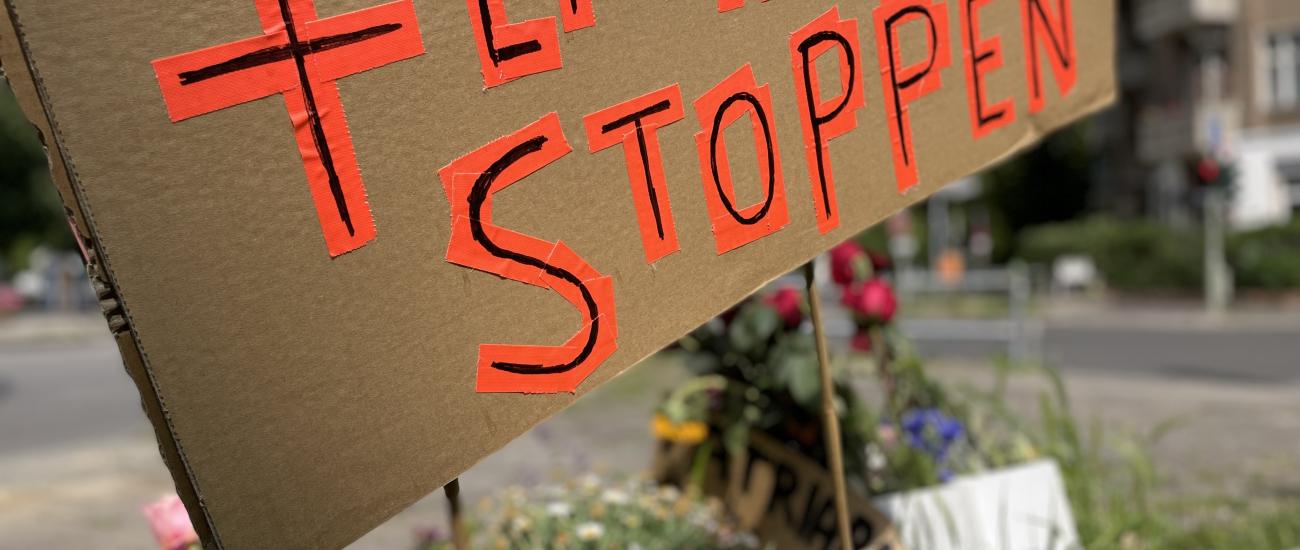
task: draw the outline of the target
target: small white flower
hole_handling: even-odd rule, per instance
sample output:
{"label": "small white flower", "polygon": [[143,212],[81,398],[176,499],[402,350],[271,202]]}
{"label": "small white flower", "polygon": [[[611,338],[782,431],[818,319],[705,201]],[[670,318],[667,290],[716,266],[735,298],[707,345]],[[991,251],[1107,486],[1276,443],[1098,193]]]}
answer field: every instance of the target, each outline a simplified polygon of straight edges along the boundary
{"label": "small white flower", "polygon": [[580,541],[593,541],[602,537],[604,533],[604,528],[601,524],[593,522],[586,522],[576,525],[575,532]]}
{"label": "small white flower", "polygon": [[529,530],[533,525],[532,519],[526,516],[518,516],[513,519],[512,524],[512,528],[517,532],[524,532]]}
{"label": "small white flower", "polygon": [[546,510],[549,515],[555,517],[565,517],[569,516],[572,510],[571,506],[565,502],[557,502],[553,502],[547,505]]}
{"label": "small white flower", "polygon": [[587,473],[578,481],[581,488],[590,493],[594,493],[598,489],[601,484],[600,478],[596,475],[592,473]]}
{"label": "small white flower", "polygon": [[506,500],[517,505],[521,505],[527,501],[527,493],[522,487],[516,486],[510,486],[505,491]]}
{"label": "small white flower", "polygon": [[670,485],[664,485],[659,490],[659,495],[662,500],[672,502],[679,499],[681,495],[680,491],[677,487]]}
{"label": "small white flower", "polygon": [[606,503],[616,505],[625,505],[631,500],[627,492],[617,489],[606,489],[602,494],[602,500]]}
{"label": "small white flower", "polygon": [[874,471],[882,470],[887,467],[887,458],[877,445],[872,444],[867,446],[866,451],[867,465],[869,470]]}

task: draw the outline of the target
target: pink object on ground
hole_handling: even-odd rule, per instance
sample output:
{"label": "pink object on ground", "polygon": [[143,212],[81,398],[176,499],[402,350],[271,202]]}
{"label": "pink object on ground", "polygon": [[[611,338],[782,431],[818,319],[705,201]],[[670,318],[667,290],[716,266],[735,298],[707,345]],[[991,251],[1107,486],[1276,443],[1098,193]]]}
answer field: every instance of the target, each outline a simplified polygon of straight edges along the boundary
{"label": "pink object on ground", "polygon": [[159,544],[163,550],[181,550],[199,542],[198,536],[194,530],[187,512],[181,500],[175,495],[169,495],[158,500],[142,509]]}
{"label": "pink object on ground", "polygon": [[15,289],[0,282],[0,313],[16,312],[22,309],[24,302],[23,298]]}

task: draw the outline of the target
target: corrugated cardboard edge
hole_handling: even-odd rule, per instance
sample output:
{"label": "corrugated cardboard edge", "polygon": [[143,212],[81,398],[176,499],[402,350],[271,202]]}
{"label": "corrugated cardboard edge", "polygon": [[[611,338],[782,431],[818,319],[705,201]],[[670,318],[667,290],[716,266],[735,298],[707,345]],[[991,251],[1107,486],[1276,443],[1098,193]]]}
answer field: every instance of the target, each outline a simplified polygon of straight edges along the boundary
{"label": "corrugated cardboard edge", "polygon": [[110,330],[119,349],[126,370],[139,391],[142,408],[153,426],[161,457],[172,477],[178,494],[186,506],[191,520],[205,547],[215,549],[221,546],[179,444],[174,437],[168,416],[127,313],[118,297],[117,284],[100,248],[92,216],[82,206],[82,196],[74,164],[64,150],[56,121],[46,105],[45,94],[38,70],[30,63],[21,25],[10,1],[4,0],[5,17],[0,20],[0,73],[5,76],[23,113],[32,124],[45,150],[54,183],[75,238],[83,254],[87,272]]}

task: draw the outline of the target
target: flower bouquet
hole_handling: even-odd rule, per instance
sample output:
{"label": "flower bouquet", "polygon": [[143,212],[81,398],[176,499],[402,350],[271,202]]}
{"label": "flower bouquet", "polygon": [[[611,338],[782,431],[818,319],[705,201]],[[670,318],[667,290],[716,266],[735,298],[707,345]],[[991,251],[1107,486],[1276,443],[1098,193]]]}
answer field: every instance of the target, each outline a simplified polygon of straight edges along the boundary
{"label": "flower bouquet", "polygon": [[[955,397],[925,373],[921,360],[894,324],[899,305],[891,284],[888,258],[867,252],[851,240],[830,251],[830,272],[839,292],[839,305],[847,310],[855,327],[848,346],[855,358],[836,366],[833,401],[842,429],[845,475],[851,491],[863,495],[906,495],[910,491],[944,487],[982,472],[1035,457],[1013,425],[995,423],[999,417]],[[656,473],[663,481],[681,483],[689,489],[715,495],[727,480],[714,480],[707,474],[728,475],[728,469],[709,468],[706,464],[746,453],[752,433],[760,433],[827,468],[816,351],[803,294],[793,288],[780,288],[742,303],[684,337],[678,345],[693,376],[670,393],[657,410],[651,429],[662,443]],[[904,535],[919,522],[907,510],[920,500],[879,498],[876,503],[892,513]],[[927,517],[925,523],[963,526],[971,523],[951,516],[962,506],[936,506],[944,509],[942,521]]]}

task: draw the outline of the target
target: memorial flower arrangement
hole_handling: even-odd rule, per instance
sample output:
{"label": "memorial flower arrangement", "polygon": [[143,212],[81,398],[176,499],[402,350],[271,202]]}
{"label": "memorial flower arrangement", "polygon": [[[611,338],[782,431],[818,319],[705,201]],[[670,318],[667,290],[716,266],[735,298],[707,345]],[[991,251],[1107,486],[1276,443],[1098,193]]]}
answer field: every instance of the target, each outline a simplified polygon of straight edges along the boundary
{"label": "memorial flower arrangement", "polygon": [[[721,445],[730,453],[740,453],[747,447],[752,430],[768,433],[818,461],[825,461],[820,405],[821,393],[815,345],[811,332],[803,329],[806,307],[801,293],[793,288],[783,288],[758,299],[750,299],[693,331],[678,343],[685,354],[686,367],[695,375],[672,391],[658,409],[652,423],[652,431],[661,440],[690,445]],[[850,476],[862,484],[866,465],[865,449],[875,418],[845,378],[835,380],[834,391],[845,441],[845,460]]]}
{"label": "memorial flower arrangement", "polygon": [[[956,476],[1002,462],[990,459],[976,444],[970,418],[976,414],[926,374],[920,360],[894,325],[899,303],[888,277],[889,260],[848,241],[830,251],[830,275],[839,291],[839,305],[848,311],[855,328],[848,347],[868,364],[868,373],[837,367],[834,399],[842,431],[846,476],[852,485],[869,494],[906,490],[943,483]],[[752,429],[766,433],[826,465],[820,407],[821,395],[815,346],[803,292],[791,286],[746,301],[697,329],[678,342],[688,368],[695,376],[677,387],[659,407],[651,429],[660,440],[693,445],[722,445],[730,453],[743,452]],[[879,379],[879,398],[850,382],[854,375]],[[1000,431],[981,442],[1002,450],[1006,431]],[[980,426],[990,424],[981,416]]]}
{"label": "memorial flower arrangement", "polygon": [[[754,535],[737,529],[727,521],[720,502],[692,497],[672,486],[659,486],[644,480],[605,480],[593,474],[528,490],[512,486],[493,498],[484,499],[479,505],[469,547],[495,549],[735,549],[758,548],[760,543]],[[416,533],[418,550],[439,550],[453,547],[448,535],[439,529],[421,529]]]}

